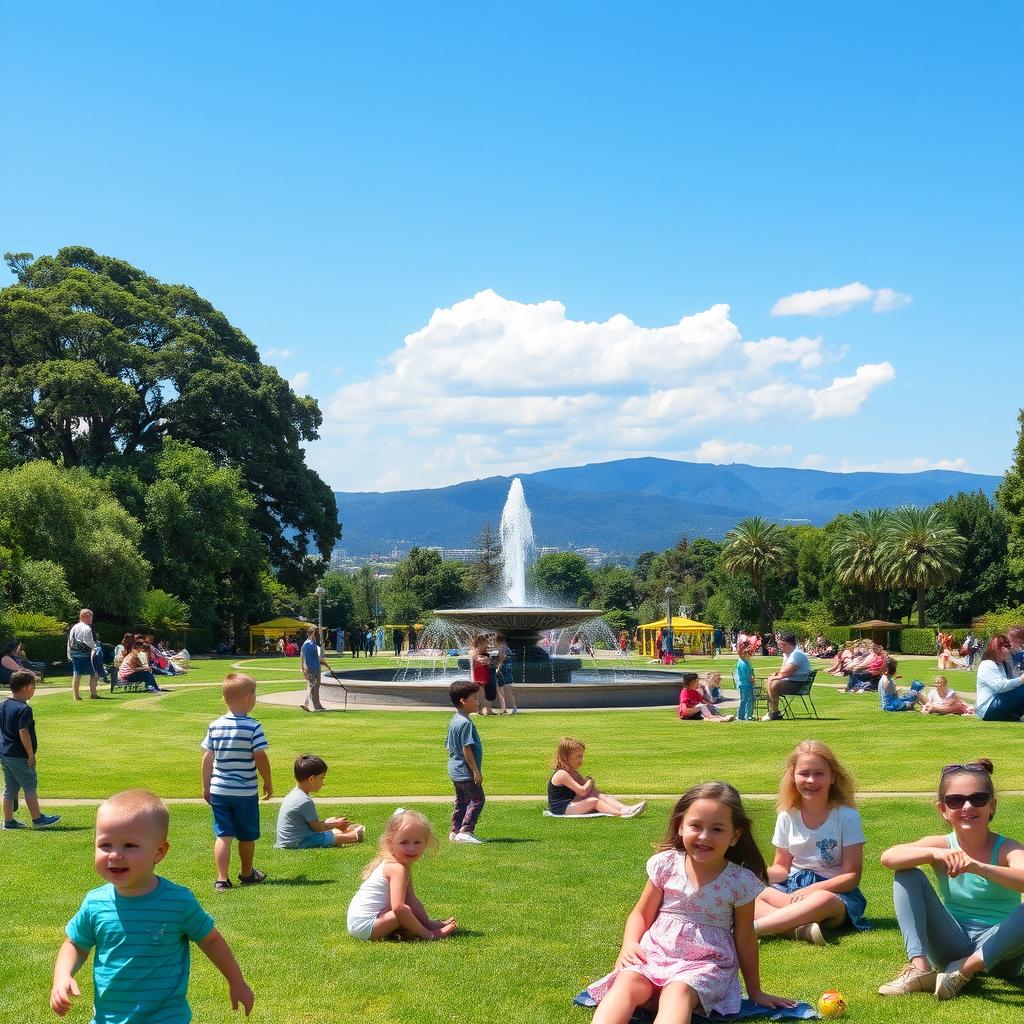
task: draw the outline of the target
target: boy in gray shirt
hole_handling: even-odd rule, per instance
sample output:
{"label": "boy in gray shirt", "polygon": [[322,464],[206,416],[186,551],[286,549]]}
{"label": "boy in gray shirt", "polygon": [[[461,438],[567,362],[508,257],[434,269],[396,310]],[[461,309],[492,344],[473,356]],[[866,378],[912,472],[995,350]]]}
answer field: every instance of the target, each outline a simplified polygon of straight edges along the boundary
{"label": "boy in gray shirt", "polygon": [[353,824],[345,817],[335,817],[319,820],[315,805],[310,795],[322,789],[328,767],[324,760],[315,755],[303,754],[294,761],[294,773],[297,785],[283,800],[279,812],[276,829],[276,847],[294,849],[323,848],[357,843],[363,840],[365,828],[362,824]]}

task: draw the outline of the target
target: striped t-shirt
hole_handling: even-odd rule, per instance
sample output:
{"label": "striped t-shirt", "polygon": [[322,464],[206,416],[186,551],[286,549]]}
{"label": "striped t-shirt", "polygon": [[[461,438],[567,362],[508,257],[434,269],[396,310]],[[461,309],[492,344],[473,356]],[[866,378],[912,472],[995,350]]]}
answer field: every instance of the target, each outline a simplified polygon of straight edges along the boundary
{"label": "striped t-shirt", "polygon": [[261,724],[247,715],[238,715],[228,712],[210,724],[207,735],[201,745],[203,749],[213,751],[214,757],[210,789],[211,794],[224,796],[259,797],[256,763],[253,756],[256,751],[267,749],[268,745]]}
{"label": "striped t-shirt", "polygon": [[85,951],[94,948],[94,1024],[186,1024],[193,1018],[187,1001],[190,959],[189,940],[200,942],[213,930],[214,923],[190,890],[158,876],[158,886],[147,895],[131,897],[118,894],[114,886],[109,883],[88,892],[79,911],[65,929],[70,941]]}

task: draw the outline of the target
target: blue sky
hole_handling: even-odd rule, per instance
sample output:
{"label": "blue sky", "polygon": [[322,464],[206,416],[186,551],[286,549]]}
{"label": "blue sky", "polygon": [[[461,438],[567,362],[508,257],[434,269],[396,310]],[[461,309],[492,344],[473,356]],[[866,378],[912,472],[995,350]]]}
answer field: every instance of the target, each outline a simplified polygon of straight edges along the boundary
{"label": "blue sky", "polygon": [[1024,10],[1019,3],[695,4],[550,3],[428,4],[54,4],[9,11],[0,41],[8,97],[0,116],[0,241],[5,249],[43,254],[74,243],[126,259],[162,280],[189,283],[224,311],[297,388],[319,399],[326,422],[308,458],[334,488],[348,490],[414,488],[491,475],[639,455],[776,465],[909,470],[939,466],[1000,474],[1009,462],[1021,404],[1021,52]]}

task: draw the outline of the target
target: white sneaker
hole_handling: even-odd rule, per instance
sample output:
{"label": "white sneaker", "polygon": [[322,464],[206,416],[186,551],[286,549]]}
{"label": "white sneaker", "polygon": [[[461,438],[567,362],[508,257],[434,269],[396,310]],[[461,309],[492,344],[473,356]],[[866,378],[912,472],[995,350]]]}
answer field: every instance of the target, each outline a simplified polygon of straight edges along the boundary
{"label": "white sneaker", "polygon": [[458,833],[452,831],[449,835],[449,842],[455,842],[459,841],[458,838]]}
{"label": "white sneaker", "polygon": [[484,840],[478,838],[475,834],[466,832],[461,832],[454,835],[452,841],[457,843],[478,845],[484,843]]}
{"label": "white sneaker", "polygon": [[641,801],[641,802],[631,806],[625,810],[621,816],[625,818],[631,818],[642,814],[646,807],[646,801]]}

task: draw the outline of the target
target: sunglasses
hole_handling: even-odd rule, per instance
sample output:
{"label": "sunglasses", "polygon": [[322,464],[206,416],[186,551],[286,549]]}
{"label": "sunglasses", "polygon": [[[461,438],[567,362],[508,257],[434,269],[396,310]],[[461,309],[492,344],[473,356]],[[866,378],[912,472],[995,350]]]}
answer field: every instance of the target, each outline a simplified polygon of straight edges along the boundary
{"label": "sunglasses", "polygon": [[967,795],[959,794],[948,794],[944,796],[943,801],[946,807],[953,810],[959,810],[969,803],[972,808],[981,808],[988,804],[992,798],[992,794],[985,792],[976,792]]}
{"label": "sunglasses", "polygon": [[957,772],[982,772],[989,773],[986,767],[976,762],[968,764],[950,764],[945,766],[941,771],[941,775]]}

